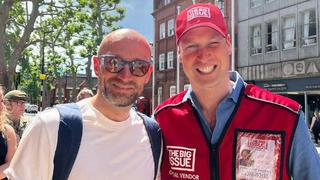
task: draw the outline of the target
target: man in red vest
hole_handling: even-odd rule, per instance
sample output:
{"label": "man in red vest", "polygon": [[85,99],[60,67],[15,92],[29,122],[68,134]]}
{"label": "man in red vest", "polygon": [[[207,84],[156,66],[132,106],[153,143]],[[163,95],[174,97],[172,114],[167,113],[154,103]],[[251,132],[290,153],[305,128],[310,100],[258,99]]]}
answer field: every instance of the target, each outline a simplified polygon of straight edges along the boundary
{"label": "man in red vest", "polygon": [[189,89],[165,101],[158,106],[154,114],[162,129],[165,143],[161,172],[161,179],[194,179],[198,180],[217,179],[223,180],[240,179],[270,180],[277,179],[288,180],[292,178],[296,179],[311,180],[320,179],[320,161],[316,150],[310,138],[301,107],[298,103],[288,98],[277,95],[250,84],[245,83],[238,73],[229,71],[230,63],[230,39],[224,18],[219,9],[211,4],[194,4],[180,13],[176,19],[175,30],[178,49],[178,57],[189,80],[191,85]]}

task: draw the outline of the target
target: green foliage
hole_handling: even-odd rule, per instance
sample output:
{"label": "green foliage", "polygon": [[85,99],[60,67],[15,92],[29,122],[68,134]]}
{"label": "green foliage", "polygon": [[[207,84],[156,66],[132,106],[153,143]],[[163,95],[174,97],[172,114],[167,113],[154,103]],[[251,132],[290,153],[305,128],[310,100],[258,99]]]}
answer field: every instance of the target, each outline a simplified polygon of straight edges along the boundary
{"label": "green foliage", "polygon": [[[40,83],[41,81],[39,80],[40,68],[39,64],[35,61],[26,59],[25,61],[21,61],[22,63],[22,70],[20,74],[22,78],[21,79],[20,84],[20,88],[24,91],[29,95],[31,102],[29,103],[35,104],[39,101],[40,93]],[[30,55],[32,56],[29,50],[29,52],[25,54],[25,57],[29,57]]]}
{"label": "green foliage", "polygon": [[[97,48],[105,34],[115,29],[120,28],[115,24],[125,17],[125,8],[119,6],[120,0],[64,0],[42,1],[29,1],[29,11],[27,11],[25,2],[15,0],[13,5],[9,11],[9,18],[6,22],[5,39],[5,43],[0,48],[4,48],[4,57],[5,65],[8,66],[12,63],[10,59],[18,46],[22,37],[27,30],[32,32],[25,44],[19,44],[24,48],[17,63],[22,67],[21,74],[20,88],[26,91],[31,97],[32,103],[37,102],[40,92],[40,83],[39,77],[41,70],[41,60],[44,59],[44,63],[45,73],[47,77],[46,81],[49,90],[55,87],[57,78],[65,75],[65,73],[76,74],[77,70],[80,65],[74,62],[74,59],[81,57],[85,58],[90,57],[97,52]],[[26,14],[31,12],[32,3],[38,3],[39,7],[39,14],[33,26],[27,27],[31,17]],[[3,0],[0,0],[0,8],[3,4]]]}

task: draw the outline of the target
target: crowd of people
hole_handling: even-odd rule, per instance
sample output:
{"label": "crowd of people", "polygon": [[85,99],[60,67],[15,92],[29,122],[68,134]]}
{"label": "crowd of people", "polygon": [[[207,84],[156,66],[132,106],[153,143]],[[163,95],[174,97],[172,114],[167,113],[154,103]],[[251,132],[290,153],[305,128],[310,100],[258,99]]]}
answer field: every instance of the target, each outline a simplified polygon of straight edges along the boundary
{"label": "crowd of people", "polygon": [[179,179],[293,179],[316,180],[320,178],[320,159],[310,135],[309,131],[313,131],[315,142],[318,144],[320,127],[319,113],[315,112],[309,129],[305,120],[301,105],[290,99],[270,92],[245,82],[237,71],[230,71],[231,42],[224,17],[216,6],[212,4],[197,3],[180,12],[176,17],[175,30],[176,43],[178,48],[178,58],[190,83],[190,88],[164,101],[155,109],[151,118],[139,112],[133,107],[149,80],[154,67],[151,62],[151,49],[145,37],[133,29],[118,29],[107,34],[100,44],[97,55],[93,57],[94,71],[98,78],[98,89],[95,95],[89,88],[79,92],[76,103],[58,106],[39,113],[31,123],[23,121],[24,104],[27,100],[27,94],[19,90],[13,90],[5,94],[0,86],[0,179],[27,179],[52,180],[68,179],[73,180],[98,179],[139,179],[143,180],[160,179],[164,180]]}

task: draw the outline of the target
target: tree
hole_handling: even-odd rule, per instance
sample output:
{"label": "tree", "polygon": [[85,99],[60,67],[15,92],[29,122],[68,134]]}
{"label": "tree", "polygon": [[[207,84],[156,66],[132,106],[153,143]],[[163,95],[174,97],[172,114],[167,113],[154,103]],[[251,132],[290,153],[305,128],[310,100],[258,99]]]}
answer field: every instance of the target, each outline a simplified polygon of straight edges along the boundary
{"label": "tree", "polygon": [[[58,17],[49,19],[45,27],[51,26],[55,29],[60,29],[59,31],[55,31],[47,38],[55,41],[49,44],[63,49],[64,53],[64,63],[70,64],[69,71],[75,82],[76,80],[77,72],[79,64],[75,64],[74,60],[80,57],[87,58],[86,69],[87,82],[91,88],[92,87],[91,72],[91,56],[97,52],[97,48],[106,32],[111,31],[119,27],[114,24],[125,16],[124,15],[125,9],[118,6],[121,0],[78,0],[77,4],[65,2],[62,6],[63,8]],[[73,83],[72,100],[74,102],[77,93],[76,88],[76,83]],[[61,6],[54,6],[52,8],[61,9]]]}
{"label": "tree", "polygon": [[104,35],[108,32],[120,28],[114,24],[124,18],[125,14],[125,8],[119,7],[120,0],[93,0],[87,1],[83,0],[79,2],[82,7],[77,16],[79,22],[83,22],[84,30],[79,33],[80,38],[74,43],[78,45],[82,45],[82,48],[80,52],[81,57],[87,57],[87,63],[86,72],[87,82],[90,88],[92,88],[92,84],[91,76],[92,72],[90,68],[91,64],[92,55],[96,54],[98,46],[102,40]]}
{"label": "tree", "polygon": [[[124,17],[125,9],[118,6],[121,0],[22,0],[18,1],[14,0],[0,0],[0,83],[9,89],[13,89],[13,82],[15,71],[17,64],[24,64],[22,71],[22,76],[31,78],[33,81],[25,80],[21,81],[23,88],[30,88],[31,84],[38,87],[38,84],[32,82],[35,80],[39,81],[40,68],[34,66],[40,66],[41,59],[45,59],[44,65],[48,79],[46,79],[48,89],[55,87],[55,79],[61,76],[61,68],[61,64],[68,62],[72,65],[72,61],[80,55],[88,59],[87,66],[87,71],[88,82],[91,82],[91,72],[90,68],[92,55],[96,53],[96,49],[105,33],[118,27],[114,23],[120,20]],[[32,63],[21,63],[27,59]],[[77,67],[70,67],[71,70],[77,70]],[[28,58],[24,58],[27,53]],[[26,76],[25,73],[30,73]],[[75,75],[77,73],[71,72]]]}
{"label": "tree", "polygon": [[39,15],[39,9],[40,3],[36,0],[31,1],[32,3],[32,10],[28,16],[23,8],[23,2],[26,3],[26,1],[21,1],[18,3],[14,0],[5,0],[0,2],[0,40],[0,84],[3,84],[6,88],[11,89],[16,66],[23,52],[28,45],[28,41],[32,32],[34,31],[34,27],[36,20]]}

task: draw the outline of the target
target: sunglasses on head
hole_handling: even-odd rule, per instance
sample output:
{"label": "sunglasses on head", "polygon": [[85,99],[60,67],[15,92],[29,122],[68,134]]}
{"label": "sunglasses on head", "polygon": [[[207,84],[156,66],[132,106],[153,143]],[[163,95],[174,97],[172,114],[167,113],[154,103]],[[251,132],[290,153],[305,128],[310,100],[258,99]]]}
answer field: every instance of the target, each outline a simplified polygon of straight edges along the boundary
{"label": "sunglasses on head", "polygon": [[105,54],[103,55],[98,55],[98,58],[103,66],[106,70],[112,73],[117,73],[121,72],[124,68],[127,63],[129,65],[129,69],[132,75],[139,77],[145,76],[151,66],[151,62],[148,62],[144,60],[139,60],[139,59],[131,61],[127,61],[119,57],[114,55]]}

